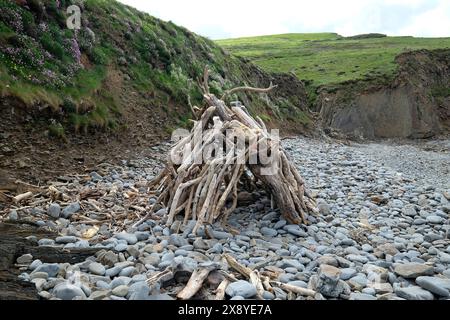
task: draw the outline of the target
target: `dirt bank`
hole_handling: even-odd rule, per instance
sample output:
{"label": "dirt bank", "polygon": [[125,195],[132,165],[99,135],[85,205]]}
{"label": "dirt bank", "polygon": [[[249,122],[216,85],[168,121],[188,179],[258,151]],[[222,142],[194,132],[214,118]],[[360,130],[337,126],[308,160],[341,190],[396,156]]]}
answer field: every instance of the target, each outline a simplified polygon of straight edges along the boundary
{"label": "dirt bank", "polygon": [[331,90],[323,90],[319,96],[316,108],[320,111],[323,126],[339,130],[348,135],[372,139],[377,138],[429,138],[450,130],[450,50],[438,50],[434,51],[422,50],[401,54],[395,59],[399,67],[396,75],[393,80],[381,80],[365,82],[350,82]]}

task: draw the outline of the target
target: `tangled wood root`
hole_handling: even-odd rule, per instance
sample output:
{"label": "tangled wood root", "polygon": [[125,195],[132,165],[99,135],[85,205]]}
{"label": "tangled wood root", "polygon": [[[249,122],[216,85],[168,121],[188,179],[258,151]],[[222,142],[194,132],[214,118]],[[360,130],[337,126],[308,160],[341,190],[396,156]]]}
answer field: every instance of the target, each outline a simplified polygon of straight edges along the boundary
{"label": "tangled wood root", "polygon": [[[204,110],[191,106],[191,110],[195,113],[200,110],[201,114],[194,114],[198,121],[194,121],[194,126],[190,133],[175,144],[170,151],[165,169],[150,184],[150,189],[159,195],[156,203],[168,208],[167,225],[171,225],[178,214],[184,214],[184,224],[193,219],[197,222],[192,232],[196,234],[200,226],[220,221],[226,228],[228,219],[238,205],[238,193],[243,187],[245,181],[245,186],[263,187],[272,195],[284,218],[292,224],[307,224],[307,214],[317,211],[315,202],[305,189],[304,181],[295,167],[288,159],[280,144],[279,138],[268,131],[263,121],[258,116],[255,120],[247,111],[245,107],[228,107],[223,100],[219,99],[208,91],[208,72],[206,68],[203,81],[199,81],[202,88],[207,106]],[[276,87],[271,85],[268,89],[241,87],[230,90],[224,96],[241,91],[268,92]],[[237,137],[238,145],[234,142]]]}

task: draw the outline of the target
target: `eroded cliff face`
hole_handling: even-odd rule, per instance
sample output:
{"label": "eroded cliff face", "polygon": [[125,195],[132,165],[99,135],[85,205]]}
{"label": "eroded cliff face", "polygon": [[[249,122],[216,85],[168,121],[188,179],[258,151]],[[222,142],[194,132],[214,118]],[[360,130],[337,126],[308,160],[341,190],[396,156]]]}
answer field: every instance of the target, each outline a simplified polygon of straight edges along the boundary
{"label": "eroded cliff face", "polygon": [[331,92],[325,89],[320,93],[317,103],[317,107],[320,112],[323,127],[335,129],[350,136],[361,137],[370,139],[379,138],[428,138],[444,132],[449,132],[450,126],[450,50],[442,50],[432,51],[422,50],[401,54],[395,59],[399,66],[396,76],[391,80],[376,84],[372,82],[362,83],[348,83],[339,87]]}

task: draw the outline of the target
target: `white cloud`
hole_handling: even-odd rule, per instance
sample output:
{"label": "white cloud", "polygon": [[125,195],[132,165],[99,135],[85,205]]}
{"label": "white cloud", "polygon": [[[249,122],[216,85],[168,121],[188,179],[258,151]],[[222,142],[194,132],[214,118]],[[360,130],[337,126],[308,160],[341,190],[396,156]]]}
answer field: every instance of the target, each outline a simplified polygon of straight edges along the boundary
{"label": "white cloud", "polygon": [[450,36],[450,6],[448,0],[315,0],[300,1],[292,0],[232,0],[222,1],[200,0],[118,0],[162,19],[172,21],[202,35],[212,38],[236,37],[295,32],[335,32],[345,35],[351,35],[370,32],[382,32],[391,35],[436,36]]}

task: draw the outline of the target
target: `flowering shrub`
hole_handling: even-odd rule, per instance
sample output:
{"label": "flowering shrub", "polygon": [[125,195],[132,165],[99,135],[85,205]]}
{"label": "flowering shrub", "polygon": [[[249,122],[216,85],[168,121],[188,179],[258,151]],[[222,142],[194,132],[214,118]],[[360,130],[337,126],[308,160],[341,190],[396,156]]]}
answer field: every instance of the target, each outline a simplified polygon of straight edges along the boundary
{"label": "flowering shrub", "polygon": [[1,20],[12,28],[14,31],[19,32],[23,32],[24,28],[22,17],[19,11],[13,7],[5,6],[1,6],[0,9],[0,20]]}
{"label": "flowering shrub", "polygon": [[71,38],[73,39],[68,40],[68,51],[69,51],[71,56],[75,61],[78,64],[82,63],[81,62],[81,52],[79,47],[78,42],[75,38]]}

